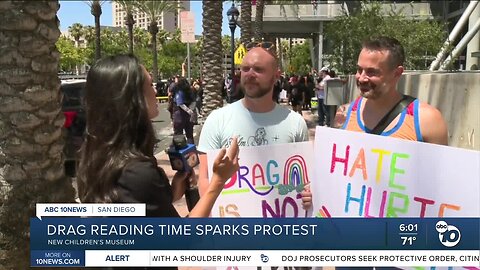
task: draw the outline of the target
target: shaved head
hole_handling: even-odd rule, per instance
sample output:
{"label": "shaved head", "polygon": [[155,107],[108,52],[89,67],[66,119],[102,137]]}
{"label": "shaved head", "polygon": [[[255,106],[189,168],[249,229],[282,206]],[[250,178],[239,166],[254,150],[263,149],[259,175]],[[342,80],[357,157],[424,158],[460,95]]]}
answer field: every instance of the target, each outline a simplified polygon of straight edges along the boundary
{"label": "shaved head", "polygon": [[259,98],[265,96],[273,91],[273,87],[279,75],[278,62],[272,53],[260,47],[254,47],[245,56],[242,62],[241,69],[241,84],[247,97],[254,98]]}

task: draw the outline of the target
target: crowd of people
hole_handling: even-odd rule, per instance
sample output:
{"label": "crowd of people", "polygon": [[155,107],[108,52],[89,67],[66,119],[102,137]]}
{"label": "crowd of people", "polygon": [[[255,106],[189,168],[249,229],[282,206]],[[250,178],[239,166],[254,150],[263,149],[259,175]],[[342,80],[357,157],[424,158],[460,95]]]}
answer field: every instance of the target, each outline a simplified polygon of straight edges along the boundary
{"label": "crowd of people", "polygon": [[[291,75],[287,77],[281,76],[275,87],[280,87],[280,92],[274,90],[274,99],[279,100],[279,94],[281,91],[285,91],[286,101],[292,106],[292,110],[301,114],[302,114],[302,110],[307,110],[316,109],[318,113],[318,125],[323,126],[325,125],[330,126],[329,106],[324,103],[325,95],[325,82],[332,78],[337,78],[335,71],[324,66],[319,73],[315,70],[305,75]],[[312,98],[315,96],[318,104],[316,108],[312,108]]]}
{"label": "crowd of people", "polygon": [[[330,126],[330,121],[331,117],[329,113],[331,106],[325,104],[325,82],[330,79],[337,78],[335,70],[324,67],[318,72],[315,70],[307,74],[299,75],[294,74],[290,75],[282,74],[275,82],[273,87],[272,100],[277,103],[285,103],[291,106],[293,111],[302,114],[302,110],[316,110],[318,114],[318,125],[323,126]],[[156,95],[162,97],[168,97],[168,110],[174,125],[174,131],[175,135],[184,133],[191,140],[191,130],[194,125],[198,124],[198,118],[201,114],[203,99],[203,90],[200,78],[195,79],[189,84],[185,77],[177,75],[165,81],[159,80],[156,85]],[[228,103],[233,103],[245,97],[245,91],[241,82],[241,71],[237,71],[232,79],[231,73],[222,79],[222,98]],[[312,108],[312,99],[314,96],[317,101],[317,107]]]}

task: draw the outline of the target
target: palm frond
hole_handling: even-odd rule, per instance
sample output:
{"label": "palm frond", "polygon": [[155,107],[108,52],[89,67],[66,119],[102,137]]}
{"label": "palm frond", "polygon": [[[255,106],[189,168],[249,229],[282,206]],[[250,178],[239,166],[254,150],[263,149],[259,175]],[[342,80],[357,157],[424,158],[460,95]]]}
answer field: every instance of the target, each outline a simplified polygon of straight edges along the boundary
{"label": "palm frond", "polygon": [[126,13],[134,13],[134,12],[137,8],[136,1],[126,0],[112,0],[117,3],[123,8]]}
{"label": "palm frond", "polygon": [[97,2],[101,5],[102,5],[106,2],[108,1],[106,0],[85,0],[84,2],[91,7]]}
{"label": "palm frond", "polygon": [[171,12],[176,11],[179,7],[179,6],[178,2],[169,0],[157,0],[153,1],[147,0],[141,0],[136,2],[136,6],[140,11],[145,13],[153,20],[157,20],[162,13],[163,12]]}

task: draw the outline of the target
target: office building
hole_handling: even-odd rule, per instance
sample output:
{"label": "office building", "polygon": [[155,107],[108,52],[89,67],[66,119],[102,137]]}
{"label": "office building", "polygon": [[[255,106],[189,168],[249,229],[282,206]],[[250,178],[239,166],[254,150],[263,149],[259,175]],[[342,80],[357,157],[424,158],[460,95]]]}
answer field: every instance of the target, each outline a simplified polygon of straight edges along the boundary
{"label": "office building", "polygon": [[[177,12],[162,12],[158,19],[158,26],[160,30],[164,30],[170,32],[174,32],[180,26],[179,15],[180,10],[190,10],[190,1],[185,1],[177,0],[181,8],[178,9]],[[116,2],[112,2],[112,26],[121,27],[126,27],[125,21],[126,13],[123,8],[120,4]],[[150,23],[150,18],[146,13],[137,11],[133,15],[135,22],[134,27],[142,28],[147,30]]]}

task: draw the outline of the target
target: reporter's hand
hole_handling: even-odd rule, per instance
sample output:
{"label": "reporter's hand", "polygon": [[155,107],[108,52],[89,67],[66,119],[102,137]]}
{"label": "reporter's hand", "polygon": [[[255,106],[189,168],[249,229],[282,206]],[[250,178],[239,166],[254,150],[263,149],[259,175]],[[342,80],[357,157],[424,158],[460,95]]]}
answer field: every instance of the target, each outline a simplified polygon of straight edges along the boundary
{"label": "reporter's hand", "polygon": [[189,215],[191,217],[208,217],[215,202],[224,187],[226,181],[239,169],[238,158],[239,149],[238,145],[237,138],[233,138],[232,142],[228,150],[224,149],[221,149],[213,164],[213,174],[206,191],[204,192],[196,206],[192,210]]}
{"label": "reporter's hand", "polygon": [[186,190],[193,175],[193,173],[192,175],[193,170],[191,171],[186,171],[188,172],[182,171],[177,171],[174,176],[172,180],[172,184],[171,184],[173,196],[173,201],[175,201],[179,199],[184,195],[185,191]]}
{"label": "reporter's hand", "polygon": [[222,189],[225,183],[239,168],[238,160],[239,148],[237,138],[233,138],[232,142],[230,146],[227,151],[224,147],[217,156],[214,162],[213,167],[213,172],[215,176],[216,174],[221,182]]}
{"label": "reporter's hand", "polygon": [[302,199],[302,208],[305,210],[309,210],[312,206],[312,194],[309,188],[309,185],[306,185],[301,193]]}
{"label": "reporter's hand", "polygon": [[198,181],[197,176],[194,169],[192,168],[190,177],[189,182],[190,186],[196,186]]}

